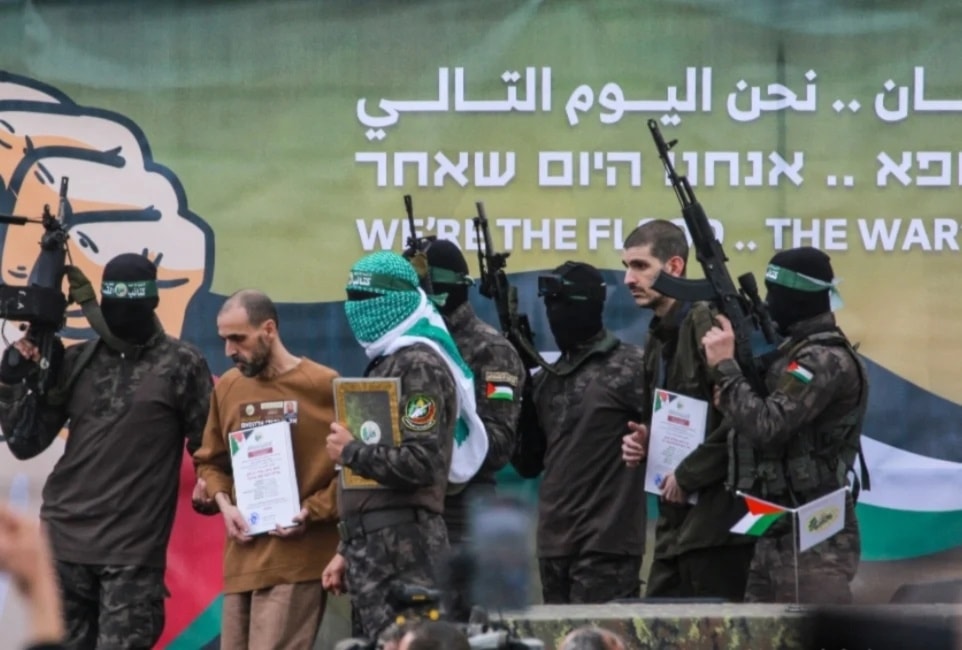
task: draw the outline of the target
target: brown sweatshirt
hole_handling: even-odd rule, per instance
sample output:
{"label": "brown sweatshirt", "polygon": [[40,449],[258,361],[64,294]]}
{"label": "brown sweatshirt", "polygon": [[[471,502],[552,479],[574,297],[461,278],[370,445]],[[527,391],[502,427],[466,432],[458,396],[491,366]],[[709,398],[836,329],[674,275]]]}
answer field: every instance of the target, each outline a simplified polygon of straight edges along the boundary
{"label": "brown sweatshirt", "polygon": [[332,381],[338,374],[331,369],[304,358],[294,369],[272,379],[246,378],[236,369],[228,370],[215,385],[202,444],[193,457],[198,476],[206,481],[209,497],[223,491],[235,499],[227,434],[253,425],[264,424],[284,418],[293,420],[291,426],[295,470],[302,504],[310,513],[306,532],[298,537],[282,538],[262,534],[243,545],[228,539],[225,547],[224,568],[224,593],[246,592],[282,584],[319,580],[326,565],[333,556],[338,544],[335,469],[324,447],[334,416]]}

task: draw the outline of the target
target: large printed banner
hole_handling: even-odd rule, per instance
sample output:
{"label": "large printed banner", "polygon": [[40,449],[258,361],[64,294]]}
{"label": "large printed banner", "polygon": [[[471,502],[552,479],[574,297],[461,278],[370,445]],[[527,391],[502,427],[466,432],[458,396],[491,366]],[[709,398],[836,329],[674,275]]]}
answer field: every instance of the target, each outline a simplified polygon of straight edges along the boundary
{"label": "large printed banner", "polygon": [[[224,3],[0,2],[0,213],[39,217],[45,202],[54,205],[61,177],[70,177],[69,213],[72,260],[94,279],[118,252],[141,251],[160,267],[161,315],[167,330],[201,346],[216,374],[228,367],[213,323],[224,296],[241,287],[260,287],[281,304],[282,335],[293,349],[350,374],[362,371],[364,359],[346,327],[342,306],[348,267],[366,251],[401,248],[409,234],[401,196],[412,194],[418,232],[456,240],[476,267],[475,202],[484,202],[496,248],[511,252],[507,265],[545,353],[555,350],[533,283],[536,273],[575,258],[605,269],[609,284],[606,323],[624,339],[641,344],[650,314],[636,309],[621,284],[619,252],[625,235],[644,219],[681,216],[647,128],[650,119],[676,144],[672,160],[694,187],[730,259],[731,273],[761,272],[774,250],[815,245],[831,254],[845,304],[837,317],[870,366],[871,401],[862,443],[873,481],[858,503],[865,561],[855,584],[862,600],[871,600],[920,575],[944,575],[962,540],[962,349],[954,330],[962,311],[959,249],[962,119],[962,17],[954,0],[923,0],[914,4],[687,0],[561,2],[538,0],[337,0],[322,3],[280,0]],[[168,623],[162,646],[197,648],[217,636],[222,523],[190,513],[184,493],[170,552]],[[24,463],[0,449],[0,491],[30,510],[39,507],[40,487],[63,448],[58,440],[50,451]],[[38,252],[38,226],[1,228],[0,280],[22,285]],[[92,334],[79,309],[70,312],[64,337],[75,342]],[[8,585],[0,581],[0,619],[12,622]],[[492,305],[474,296],[480,314],[494,323]],[[16,323],[2,324],[5,342],[20,336]],[[182,484],[187,491],[193,478],[186,458]]]}

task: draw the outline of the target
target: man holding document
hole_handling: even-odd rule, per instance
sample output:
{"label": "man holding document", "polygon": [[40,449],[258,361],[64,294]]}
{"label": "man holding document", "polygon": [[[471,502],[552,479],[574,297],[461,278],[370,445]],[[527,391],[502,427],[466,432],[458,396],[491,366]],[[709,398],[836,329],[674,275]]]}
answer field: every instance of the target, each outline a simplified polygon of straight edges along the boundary
{"label": "man holding document", "polygon": [[660,272],[683,278],[686,274],[688,244],[684,231],[667,220],[654,220],[637,227],[624,241],[625,282],[637,305],[654,311],[644,352],[646,393],[645,406],[649,422],[624,438],[623,459],[630,465],[638,465],[647,452],[646,490],[660,494],[659,517],[656,526],[655,551],[646,591],[646,597],[715,597],[737,602],[743,599],[755,539],[728,532],[743,507],[725,486],[728,469],[727,427],[723,427],[721,415],[711,406],[712,386],[700,339],[713,327],[713,314],[708,303],[686,303],[666,296],[650,288]]}
{"label": "man holding document", "polygon": [[330,368],[290,354],[281,341],[276,308],[267,296],[255,290],[241,290],[228,298],[217,317],[218,332],[235,367],[221,376],[214,389],[202,446],[193,455],[200,485],[216,503],[225,522],[228,537],[224,561],[224,596],[221,645],[226,648],[311,647],[324,613],[325,598],[321,580],[324,566],[337,550],[335,466],[324,451],[325,435],[334,419],[332,382],[338,375]]}

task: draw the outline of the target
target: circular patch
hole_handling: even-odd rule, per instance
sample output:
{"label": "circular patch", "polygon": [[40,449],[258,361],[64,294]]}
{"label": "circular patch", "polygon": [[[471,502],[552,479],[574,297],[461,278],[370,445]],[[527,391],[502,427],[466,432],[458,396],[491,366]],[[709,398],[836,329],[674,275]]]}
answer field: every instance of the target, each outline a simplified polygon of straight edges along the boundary
{"label": "circular patch", "polygon": [[409,429],[415,431],[426,431],[432,428],[436,425],[437,417],[437,405],[435,401],[432,397],[422,394],[418,394],[413,396],[407,401],[402,418],[402,424]]}
{"label": "circular patch", "polygon": [[250,416],[254,414],[255,410],[255,409],[254,405],[250,404],[249,404],[245,407],[245,411],[246,415]]}
{"label": "circular patch", "polygon": [[114,290],[114,296],[118,298],[124,298],[127,294],[127,285],[122,282],[116,282]]}
{"label": "circular patch", "polygon": [[361,441],[368,445],[376,444],[380,442],[381,438],[381,430],[379,426],[376,422],[368,420],[361,424],[359,432],[359,436]]}

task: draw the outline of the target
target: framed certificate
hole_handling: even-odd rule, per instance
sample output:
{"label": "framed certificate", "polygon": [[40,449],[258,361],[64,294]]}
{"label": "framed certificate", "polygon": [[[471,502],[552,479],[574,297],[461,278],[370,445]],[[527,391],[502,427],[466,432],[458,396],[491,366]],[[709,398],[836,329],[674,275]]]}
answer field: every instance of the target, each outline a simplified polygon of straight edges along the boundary
{"label": "framed certificate", "polygon": [[282,420],[229,433],[228,438],[237,507],[248,523],[250,535],[261,534],[275,529],[277,525],[284,527],[294,526],[293,518],[300,512],[301,508],[294,464],[290,425],[287,421]]}
{"label": "framed certificate", "polygon": [[[368,445],[380,444],[385,445],[400,446],[402,439],[399,423],[400,378],[337,378],[333,381],[336,419],[345,424],[356,440]],[[346,466],[341,468],[341,479],[343,487],[347,489],[378,489],[384,487],[375,481],[360,476]]]}

